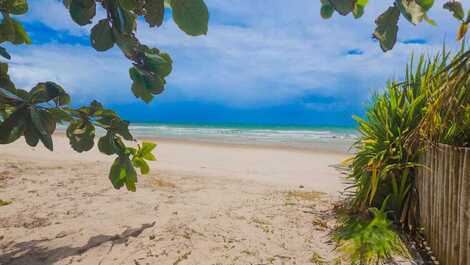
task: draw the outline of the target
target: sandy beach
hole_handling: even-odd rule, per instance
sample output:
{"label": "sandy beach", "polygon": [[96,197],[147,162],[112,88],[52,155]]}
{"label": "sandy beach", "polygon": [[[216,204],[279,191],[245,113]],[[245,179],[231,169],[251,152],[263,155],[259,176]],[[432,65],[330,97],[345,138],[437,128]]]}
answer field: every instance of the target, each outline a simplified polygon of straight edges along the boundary
{"label": "sandy beach", "polygon": [[343,175],[332,166],[349,156],[344,152],[321,150],[304,150],[274,146],[237,145],[167,140],[159,140],[155,153],[158,161],[152,163],[150,175],[139,178],[137,192],[133,193],[123,190],[114,190],[107,177],[111,159],[95,150],[80,154],[72,152],[64,136],[55,136],[55,152],[50,152],[41,147],[33,148],[26,146],[21,138],[17,143],[0,147],[0,199],[13,202],[0,208],[0,264],[22,265],[57,264],[123,264],[128,265],[163,264],[322,264],[321,260],[333,260],[336,255],[328,234],[336,223],[332,210],[340,192],[344,188]]}

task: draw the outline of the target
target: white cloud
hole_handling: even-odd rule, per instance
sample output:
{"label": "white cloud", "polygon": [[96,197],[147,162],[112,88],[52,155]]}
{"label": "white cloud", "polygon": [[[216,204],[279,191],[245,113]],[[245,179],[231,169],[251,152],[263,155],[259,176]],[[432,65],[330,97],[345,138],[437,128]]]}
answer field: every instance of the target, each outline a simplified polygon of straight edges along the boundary
{"label": "white cloud", "polygon": [[[371,1],[363,18],[358,20],[352,18],[335,15],[333,19],[326,21],[319,17],[319,1],[305,0],[289,1],[281,0],[261,1],[221,0],[205,0],[211,11],[211,22],[207,36],[191,38],[178,31],[173,22],[169,21],[161,28],[157,29],[139,25],[138,34],[142,42],[169,51],[174,59],[174,71],[168,79],[169,97],[178,97],[245,107],[286,103],[293,99],[311,95],[332,97],[356,104],[364,100],[372,89],[380,89],[388,78],[402,76],[403,67],[411,53],[423,51],[432,52],[439,48],[445,35],[449,42],[453,42],[456,25],[449,14],[441,8],[443,1],[436,1],[434,10],[430,15],[441,25],[435,28],[427,25],[412,26],[402,18],[400,22],[399,41],[413,38],[426,39],[429,43],[422,45],[398,43],[393,51],[383,54],[376,43],[371,40],[371,34],[374,29],[373,19],[388,6],[381,1]],[[131,100],[127,70],[130,63],[117,51],[97,54],[88,47],[57,44],[18,48],[12,71],[15,78],[26,84],[46,79],[56,80],[71,88],[74,94],[81,98],[92,98],[96,96],[115,102],[118,95],[123,100]],[[88,28],[81,28],[74,24],[60,2],[52,0],[33,1],[29,21],[40,21],[53,29],[80,36],[88,35]],[[361,55],[345,56],[346,50],[357,49],[365,52]]]}
{"label": "white cloud", "polygon": [[79,101],[89,101],[93,99],[98,99],[108,101],[122,97],[124,101],[129,100],[129,94],[130,81],[127,72],[129,64],[115,49],[110,52],[99,54],[91,48],[77,45],[51,44],[36,45],[15,49],[13,58],[10,64],[10,74],[17,86],[28,90],[38,82],[49,81],[53,81],[60,84]]}

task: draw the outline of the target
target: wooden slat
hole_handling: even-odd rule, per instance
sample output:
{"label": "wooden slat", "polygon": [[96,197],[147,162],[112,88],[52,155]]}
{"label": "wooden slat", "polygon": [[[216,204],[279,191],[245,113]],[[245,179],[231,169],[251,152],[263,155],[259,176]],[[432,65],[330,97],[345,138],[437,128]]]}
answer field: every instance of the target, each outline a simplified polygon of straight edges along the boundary
{"label": "wooden slat", "polygon": [[434,146],[428,147],[425,153],[420,157],[419,162],[423,166],[416,169],[415,182],[416,188],[418,192],[419,206],[419,221],[429,245],[434,253],[437,257],[441,265],[470,265],[470,148],[458,148],[446,145],[440,145],[438,147]]}

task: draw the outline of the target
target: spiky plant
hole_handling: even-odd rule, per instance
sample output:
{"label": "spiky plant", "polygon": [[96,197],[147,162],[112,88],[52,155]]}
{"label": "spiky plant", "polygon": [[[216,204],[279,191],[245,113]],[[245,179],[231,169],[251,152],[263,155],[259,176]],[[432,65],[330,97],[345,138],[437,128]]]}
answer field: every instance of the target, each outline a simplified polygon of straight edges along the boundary
{"label": "spiky plant", "polygon": [[430,143],[445,143],[459,146],[470,147],[470,50],[466,51],[463,45],[461,49],[456,55],[451,63],[442,70],[435,78],[441,81],[438,88],[434,90],[428,101],[426,108],[426,113],[417,127],[412,132],[407,143],[410,149],[415,149],[417,146]]}
{"label": "spiky plant", "polygon": [[384,94],[374,96],[372,103],[366,113],[365,119],[356,117],[361,135],[355,146],[357,151],[352,162],[352,173],[350,177],[354,183],[355,192],[352,203],[356,209],[364,211],[370,207],[380,207],[386,197],[390,195],[389,210],[393,210],[396,220],[400,219],[402,209],[407,208],[408,198],[413,180],[412,175],[419,153],[405,148],[405,144],[410,134],[420,123],[426,112],[426,108],[429,99],[443,81],[435,76],[445,68],[449,57],[448,53],[444,52],[432,58],[427,58],[420,56],[415,67],[413,57],[406,69],[405,81],[401,83],[394,81],[388,82]]}

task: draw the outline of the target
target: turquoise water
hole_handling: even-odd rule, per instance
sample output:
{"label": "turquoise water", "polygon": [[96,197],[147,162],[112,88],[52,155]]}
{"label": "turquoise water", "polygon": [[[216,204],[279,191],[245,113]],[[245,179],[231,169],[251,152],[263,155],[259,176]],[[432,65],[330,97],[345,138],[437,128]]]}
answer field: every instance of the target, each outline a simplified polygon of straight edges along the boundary
{"label": "turquoise water", "polygon": [[130,127],[131,131],[137,138],[141,137],[148,138],[159,138],[208,141],[214,142],[244,144],[280,144],[299,147],[308,147],[321,145],[328,146],[329,144],[345,146],[350,146],[355,140],[357,136],[357,132],[355,128],[348,127],[300,126],[277,126],[255,125],[233,124],[219,124],[215,125],[209,124],[172,124],[150,123],[132,123]]}

